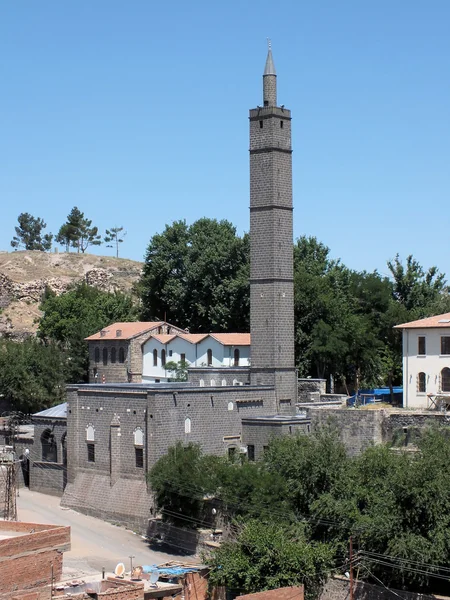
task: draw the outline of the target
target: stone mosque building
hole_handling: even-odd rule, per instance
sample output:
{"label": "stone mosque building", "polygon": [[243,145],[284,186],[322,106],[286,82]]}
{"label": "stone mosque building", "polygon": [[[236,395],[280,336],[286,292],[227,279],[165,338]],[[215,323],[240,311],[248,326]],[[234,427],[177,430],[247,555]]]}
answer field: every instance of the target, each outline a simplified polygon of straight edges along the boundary
{"label": "stone mosque building", "polygon": [[250,110],[250,188],[251,304],[251,366],[236,367],[241,385],[209,386],[203,374],[207,369],[214,371],[217,381],[230,381],[230,367],[190,367],[187,383],[95,383],[67,386],[67,435],[65,443],[67,460],[67,479],[61,504],[99,517],[145,528],[152,509],[152,495],[147,485],[145,475],[176,441],[200,443],[205,453],[222,454],[246,453],[250,461],[260,456],[272,435],[292,434],[300,430],[309,431],[309,420],[296,414],[297,385],[294,361],[293,239],[292,165],[291,154],[291,112],[277,103],[277,78],[270,47],[263,76],[263,104]]}

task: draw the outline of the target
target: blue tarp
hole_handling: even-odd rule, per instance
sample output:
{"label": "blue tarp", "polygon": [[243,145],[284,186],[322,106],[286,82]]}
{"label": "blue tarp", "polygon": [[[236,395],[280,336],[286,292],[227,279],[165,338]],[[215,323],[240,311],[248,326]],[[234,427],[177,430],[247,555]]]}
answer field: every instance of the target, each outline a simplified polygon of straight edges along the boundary
{"label": "blue tarp", "polygon": [[154,571],[158,571],[159,575],[180,576],[186,573],[195,572],[199,569],[195,568],[183,567],[174,567],[160,568],[156,565],[143,565],[142,569],[144,573],[150,573]]}

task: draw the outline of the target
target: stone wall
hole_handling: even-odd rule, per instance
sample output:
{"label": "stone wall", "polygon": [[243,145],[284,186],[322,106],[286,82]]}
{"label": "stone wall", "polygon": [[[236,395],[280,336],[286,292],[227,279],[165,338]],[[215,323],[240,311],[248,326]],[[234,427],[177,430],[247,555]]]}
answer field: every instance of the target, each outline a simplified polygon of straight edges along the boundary
{"label": "stone wall", "polygon": [[[33,417],[34,429],[35,443],[29,448],[30,452],[28,456],[29,464],[29,483],[30,489],[42,493],[58,496],[62,496],[66,483],[66,459],[65,452],[67,426],[65,419],[41,419]],[[43,461],[42,448],[42,436],[46,430],[50,430],[54,437],[56,444],[56,462]]]}
{"label": "stone wall", "polygon": [[[390,590],[383,587],[357,580],[354,580],[353,589],[353,596],[354,600],[392,600],[400,598],[402,600],[436,600],[437,597],[440,600],[448,600],[448,597],[430,595],[404,591],[398,590]],[[336,576],[328,580],[319,596],[319,600],[350,600],[350,582],[348,578]]]}
{"label": "stone wall", "polygon": [[315,401],[319,401],[321,395],[326,393],[326,380],[322,379],[311,379],[298,379],[297,383],[298,397],[297,401],[298,403]]}
{"label": "stone wall", "polygon": [[255,459],[256,460],[260,459],[269,443],[272,438],[284,435],[294,435],[299,433],[306,434],[310,432],[310,419],[301,419],[293,417],[292,419],[279,419],[277,420],[268,418],[267,420],[242,418],[242,441],[244,446],[253,446]]}
{"label": "stone wall", "polygon": [[[273,388],[254,388],[250,386],[195,388],[181,385],[163,386],[158,384],[117,386],[107,385],[68,386],[68,416],[67,420],[68,480],[62,503],[92,515],[133,525],[145,530],[147,520],[151,515],[153,503],[145,479],[146,474],[176,441],[200,443],[207,454],[224,455],[231,447],[238,451],[242,441],[242,417],[276,414],[276,402]],[[144,442],[142,447],[135,446],[135,432],[142,431]],[[93,436],[94,440],[88,440],[88,429]],[[137,461],[138,453],[143,463]]]}
{"label": "stone wall", "polygon": [[385,440],[383,433],[384,429],[385,411],[381,410],[376,410],[334,409],[328,408],[309,408],[307,412],[311,419],[311,426],[313,430],[328,425],[335,426],[340,433],[341,438],[347,449],[350,455],[355,455],[363,451],[368,447],[372,445],[381,443]]}
{"label": "stone wall", "polygon": [[211,387],[211,379],[215,382],[214,387],[220,386],[249,385],[250,381],[250,367],[228,367],[224,368],[202,367],[190,367],[188,370],[188,381],[195,387]]}

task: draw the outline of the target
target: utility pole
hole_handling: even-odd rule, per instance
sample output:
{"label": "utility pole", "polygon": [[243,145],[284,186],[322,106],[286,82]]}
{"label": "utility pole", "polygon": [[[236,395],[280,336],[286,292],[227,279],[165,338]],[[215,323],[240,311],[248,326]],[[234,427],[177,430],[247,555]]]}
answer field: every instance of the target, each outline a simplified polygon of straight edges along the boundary
{"label": "utility pole", "polygon": [[349,571],[350,575],[350,600],[354,600],[353,591],[353,543],[352,536],[350,536],[349,543],[349,553],[350,567]]}

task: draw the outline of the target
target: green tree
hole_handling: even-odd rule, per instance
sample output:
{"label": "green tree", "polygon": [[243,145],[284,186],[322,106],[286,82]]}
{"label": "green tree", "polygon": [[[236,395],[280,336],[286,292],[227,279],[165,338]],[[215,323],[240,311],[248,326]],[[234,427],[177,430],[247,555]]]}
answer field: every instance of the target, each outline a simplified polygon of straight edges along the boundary
{"label": "green tree", "polygon": [[187,381],[188,377],[188,369],[187,371],[189,365],[188,361],[182,361],[174,362],[176,361],[170,361],[166,362],[165,366],[165,370],[169,373],[170,380],[173,381],[180,382]]}
{"label": "green tree", "polygon": [[106,229],[104,240],[108,247],[115,248],[117,259],[119,256],[119,245],[125,240],[123,239],[126,235],[126,232],[124,232],[124,227],[117,227],[117,226],[110,229]]}
{"label": "green tree", "polygon": [[40,339],[58,342],[67,354],[68,362],[68,382],[87,381],[89,360],[87,344],[85,338],[113,322],[132,321],[137,320],[137,312],[131,296],[120,292],[110,293],[102,291],[83,283],[76,286],[68,292],[59,296],[47,291],[40,307],[43,313],[38,330],[38,335]]}
{"label": "green tree", "polygon": [[61,350],[53,343],[45,344],[33,338],[28,338],[20,342],[7,339],[0,340],[0,393],[4,401],[15,411],[30,413],[44,409],[63,401],[65,394],[65,357]]}
{"label": "green tree", "polygon": [[71,246],[77,248],[78,253],[84,253],[89,246],[96,245],[101,245],[102,241],[101,236],[98,232],[98,228],[92,225],[92,220],[87,219],[84,214],[75,206],[69,214],[67,218],[67,222],[62,225],[58,233],[58,243],[65,245],[67,247]]}
{"label": "green tree", "polygon": [[184,220],[166,226],[164,233],[153,236],[147,249],[143,274],[140,287],[142,291],[142,319],[148,320],[165,317],[180,326],[198,332],[221,331],[247,331],[249,327],[249,241],[246,235],[242,238],[236,235],[236,229],[228,222],[203,218],[188,226]]}
{"label": "green tree", "polygon": [[304,524],[288,524],[280,523],[275,520],[268,521],[254,519],[240,525],[236,540],[225,542],[206,560],[211,568],[209,576],[210,586],[224,586],[238,594],[252,593],[284,587],[304,584],[306,598],[315,598],[321,586],[325,581],[332,567],[334,551],[331,545],[310,541]]}
{"label": "green tree", "polygon": [[43,219],[35,217],[28,213],[21,213],[18,218],[19,226],[15,227],[16,234],[11,241],[11,246],[16,249],[22,247],[26,250],[50,251],[53,237],[51,233],[45,235],[43,231],[47,226]]}

